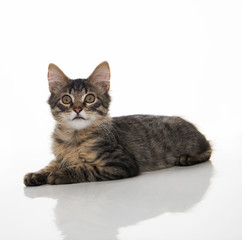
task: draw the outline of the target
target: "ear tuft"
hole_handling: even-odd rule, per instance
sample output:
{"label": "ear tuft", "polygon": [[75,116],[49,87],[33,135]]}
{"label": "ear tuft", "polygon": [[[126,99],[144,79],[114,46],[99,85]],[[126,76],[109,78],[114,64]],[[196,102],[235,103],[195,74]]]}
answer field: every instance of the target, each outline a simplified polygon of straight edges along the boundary
{"label": "ear tuft", "polygon": [[62,71],[59,67],[52,63],[50,63],[48,69],[48,76],[49,88],[50,92],[55,92],[59,90],[67,84],[69,79]]}
{"label": "ear tuft", "polygon": [[110,70],[108,62],[105,61],[98,65],[94,71],[93,72],[88,79],[89,79],[89,81],[101,91],[103,92],[107,92],[109,91],[110,83]]}

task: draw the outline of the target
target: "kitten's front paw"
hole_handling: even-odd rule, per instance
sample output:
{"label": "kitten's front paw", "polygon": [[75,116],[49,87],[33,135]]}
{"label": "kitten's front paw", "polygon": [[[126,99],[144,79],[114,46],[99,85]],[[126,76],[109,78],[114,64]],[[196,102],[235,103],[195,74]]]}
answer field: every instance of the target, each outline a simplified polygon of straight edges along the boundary
{"label": "kitten's front paw", "polygon": [[24,176],[24,184],[27,186],[39,186],[45,184],[46,184],[46,178],[47,178],[46,174],[36,173],[29,173]]}
{"label": "kitten's front paw", "polygon": [[53,185],[61,184],[65,184],[76,183],[77,181],[71,178],[62,171],[60,170],[56,170],[58,171],[53,171],[47,178],[47,183]]}
{"label": "kitten's front paw", "polygon": [[47,183],[53,185],[66,183],[63,181],[63,177],[62,174],[58,173],[58,171],[54,171],[56,172],[53,172],[49,175],[47,179]]}

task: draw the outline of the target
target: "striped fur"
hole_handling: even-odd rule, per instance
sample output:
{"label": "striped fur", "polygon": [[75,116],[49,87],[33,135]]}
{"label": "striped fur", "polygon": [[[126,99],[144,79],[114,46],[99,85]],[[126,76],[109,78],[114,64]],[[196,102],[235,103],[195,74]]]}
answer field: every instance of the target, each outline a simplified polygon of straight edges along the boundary
{"label": "striped fur", "polygon": [[[104,62],[97,67],[88,79],[81,79],[71,80],[56,66],[51,64],[49,68],[49,82],[51,95],[48,102],[51,108],[51,111],[57,123],[52,137],[53,141],[52,149],[56,159],[51,162],[48,166],[35,173],[30,173],[24,176],[24,184],[27,186],[36,186],[44,184],[61,184],[85,182],[113,180],[137,176],[140,172],[154,170],[176,166],[187,166],[203,162],[209,160],[211,153],[211,148],[209,143],[203,135],[190,123],[178,117],[139,115],[111,118],[108,115],[110,101],[109,90],[109,83],[110,75],[108,63]],[[64,104],[61,98],[65,95],[71,96],[71,104]],[[95,95],[95,101],[91,103],[86,102],[85,97],[89,94]],[[79,113],[74,109],[79,109]]]}

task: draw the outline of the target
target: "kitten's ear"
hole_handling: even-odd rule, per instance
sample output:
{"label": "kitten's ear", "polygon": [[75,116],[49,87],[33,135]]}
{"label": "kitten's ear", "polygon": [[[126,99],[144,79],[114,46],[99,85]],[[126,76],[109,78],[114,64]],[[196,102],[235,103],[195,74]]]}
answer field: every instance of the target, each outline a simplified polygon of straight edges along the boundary
{"label": "kitten's ear", "polygon": [[88,80],[102,92],[108,92],[110,87],[110,70],[108,62],[105,61],[98,65],[94,71],[93,72],[88,79]]}
{"label": "kitten's ear", "polygon": [[49,89],[51,93],[57,92],[59,90],[65,86],[69,82],[69,78],[63,73],[61,69],[54,64],[50,63],[48,69],[48,75]]}

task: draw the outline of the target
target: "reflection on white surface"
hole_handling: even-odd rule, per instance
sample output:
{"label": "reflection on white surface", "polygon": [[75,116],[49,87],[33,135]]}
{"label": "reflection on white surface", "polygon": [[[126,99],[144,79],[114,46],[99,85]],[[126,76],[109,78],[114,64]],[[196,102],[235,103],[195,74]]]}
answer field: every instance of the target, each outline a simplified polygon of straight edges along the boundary
{"label": "reflection on white surface", "polygon": [[209,186],[210,180],[213,174],[212,163],[208,162],[203,164],[187,168],[178,167],[170,169],[147,173],[135,178],[117,181],[93,183],[85,183],[69,185],[55,186],[45,186],[34,188],[25,188],[25,195],[30,198],[37,198],[42,197],[56,199],[57,204],[54,210],[56,224],[65,240],[69,240],[80,239],[81,236],[88,240],[97,239],[104,239],[109,240],[116,239],[119,228],[136,224],[141,221],[147,220],[169,212],[175,213],[180,212],[185,212],[192,207],[201,201]]}

